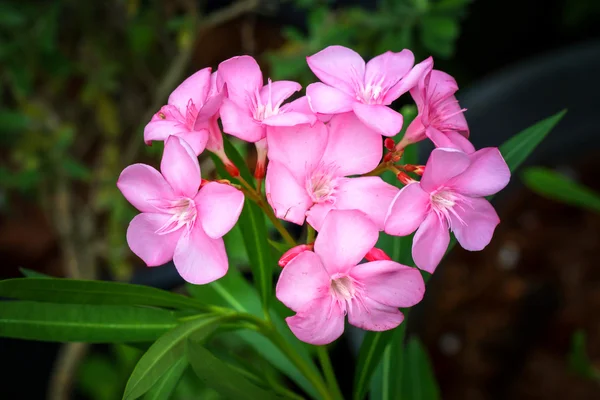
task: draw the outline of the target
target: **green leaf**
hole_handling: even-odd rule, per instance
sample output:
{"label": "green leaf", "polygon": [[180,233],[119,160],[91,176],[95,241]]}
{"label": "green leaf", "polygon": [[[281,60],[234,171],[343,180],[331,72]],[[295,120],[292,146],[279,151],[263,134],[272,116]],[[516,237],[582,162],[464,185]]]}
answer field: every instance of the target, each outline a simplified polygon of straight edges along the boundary
{"label": "green leaf", "polygon": [[[237,311],[249,313],[261,317],[263,316],[260,300],[255,290],[243,277],[237,269],[231,267],[227,274],[219,280],[206,285],[187,285],[188,290],[192,296],[208,303],[231,308]],[[249,331],[235,332],[239,337],[255,349],[268,361],[292,380],[314,398],[318,398],[316,390],[312,385],[281,351],[266,338],[257,332]],[[293,347],[296,352],[311,368],[316,374],[318,371],[308,352],[308,346],[298,340],[291,332],[280,315],[272,311],[271,318],[277,329],[285,339]]]}
{"label": "green leaf", "polygon": [[146,286],[114,282],[85,280],[33,278],[14,278],[0,281],[0,297],[4,297],[22,300],[43,301],[57,303],[84,304],[115,305],[141,305],[178,308],[207,309],[201,303],[194,299],[162,290]]}
{"label": "green leaf", "polygon": [[216,316],[212,315],[198,318],[182,324],[160,337],[139,360],[128,381],[124,392],[123,399],[130,400],[136,399],[145,393],[174,365],[185,355],[185,340],[193,334],[200,340],[212,333],[222,321],[225,316]]}
{"label": "green leaf", "polygon": [[400,392],[398,398],[416,400],[435,400],[440,398],[439,389],[431,367],[431,363],[423,345],[418,338],[412,337],[409,341],[404,352]]}
{"label": "green leaf", "polygon": [[570,371],[580,376],[588,379],[592,379],[600,381],[600,372],[594,366],[589,358],[586,348],[586,336],[584,331],[578,330],[572,335],[571,342],[571,346],[568,361]]}
{"label": "green leaf", "polygon": [[564,116],[566,112],[566,109],[556,114],[539,122],[507,140],[500,148],[502,154],[511,171],[515,171],[525,160]]}
{"label": "green leaf", "polygon": [[40,272],[25,268],[20,267],[19,270],[26,278],[55,278],[51,276]]}
{"label": "green leaf", "polygon": [[355,372],[353,390],[353,399],[358,400],[362,399],[365,395],[369,387],[371,378],[379,363],[387,345],[393,336],[394,330],[379,332],[373,332],[369,331],[365,336],[360,349]]}
{"label": "green leaf", "polygon": [[0,310],[0,337],[5,337],[46,341],[69,342],[114,343],[153,341],[168,330],[173,328],[177,325],[177,321],[170,311],[146,307],[126,306],[65,304],[43,303],[24,301],[4,301]]}
{"label": "green leaf", "polygon": [[380,363],[378,365],[371,381],[369,399],[374,400],[378,399],[385,400],[392,400],[400,398],[400,391],[404,354],[404,340],[406,329],[406,324],[404,323],[395,329],[390,340],[385,347]]}
{"label": "green leaf", "polygon": [[188,365],[187,357],[181,356],[173,365],[147,393],[144,397],[144,400],[168,400],[171,396],[180,380]]}
{"label": "green leaf", "polygon": [[531,167],[522,172],[522,178],[527,187],[539,194],[550,199],[591,210],[595,212],[600,212],[600,193],[597,193],[588,188],[569,179],[558,173],[546,168],[536,167]]}
{"label": "green leaf", "polygon": [[242,374],[230,367],[225,363],[214,356],[209,350],[198,344],[188,340],[187,343],[187,355],[190,363],[195,373],[206,386],[212,388],[227,398],[231,399],[242,400],[244,399],[253,400],[259,399],[264,400],[279,398],[276,395],[250,383]]}

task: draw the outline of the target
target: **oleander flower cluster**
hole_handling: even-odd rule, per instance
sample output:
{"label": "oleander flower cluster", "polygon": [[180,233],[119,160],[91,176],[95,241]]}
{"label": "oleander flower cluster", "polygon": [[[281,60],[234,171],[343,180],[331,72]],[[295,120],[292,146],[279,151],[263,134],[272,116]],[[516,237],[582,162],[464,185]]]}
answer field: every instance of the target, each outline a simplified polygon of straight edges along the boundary
{"label": "oleander flower cluster", "polygon": [[[409,308],[422,300],[426,288],[419,268],[433,274],[449,245],[451,231],[464,249],[475,251],[488,246],[500,218],[485,197],[496,193],[506,186],[511,174],[498,148],[475,149],[469,140],[469,128],[455,94],[459,87],[450,75],[434,69],[432,57],[416,63],[412,51],[386,52],[366,62],[354,50],[339,46],[331,46],[307,58],[308,65],[320,82],[309,84],[303,97],[297,94],[302,88],[297,82],[265,80],[257,62],[250,56],[234,57],[221,63],[215,72],[205,67],[181,83],[144,128],[145,142],[164,141],[164,151],[159,171],[145,164],[130,165],[121,173],[117,185],[128,201],[141,212],[130,223],[126,237],[131,250],[149,266],[159,266],[172,260],[182,278],[193,284],[205,284],[225,276],[229,267],[223,236],[235,226],[246,201],[265,198],[274,217],[297,225],[307,224],[318,233],[314,242],[296,245],[284,254],[278,264],[283,267],[276,288],[276,297],[297,314],[286,319],[296,337],[311,344],[327,344],[342,335],[346,315],[351,325],[378,332],[394,328],[404,321],[400,308]],[[223,133],[256,145],[255,187],[244,181],[224,150]],[[400,264],[375,246],[381,233],[403,237],[413,233],[412,257],[417,268]],[[234,182],[223,180],[209,181],[202,178],[198,156],[207,150],[219,157]],[[405,164],[402,157],[406,146],[429,139],[435,146],[425,165]],[[403,116],[390,106],[403,95],[413,98],[419,113],[396,143],[393,138],[403,129]],[[390,170],[397,176],[398,186],[386,183],[379,175]]]}

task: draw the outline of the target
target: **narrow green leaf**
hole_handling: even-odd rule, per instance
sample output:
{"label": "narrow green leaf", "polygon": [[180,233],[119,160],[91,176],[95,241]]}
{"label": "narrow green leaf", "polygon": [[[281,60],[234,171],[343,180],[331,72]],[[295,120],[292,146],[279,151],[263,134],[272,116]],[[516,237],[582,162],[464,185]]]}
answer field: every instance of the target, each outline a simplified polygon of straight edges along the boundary
{"label": "narrow green leaf", "polygon": [[103,305],[60,304],[23,301],[3,301],[0,310],[0,337],[6,337],[35,340],[65,342],[116,343],[152,341],[156,339],[166,331],[173,328],[177,325],[177,321],[170,311],[146,307]]}
{"label": "narrow green leaf", "polygon": [[564,116],[566,113],[566,109],[556,114],[539,122],[507,140],[500,148],[502,154],[511,171],[515,171],[533,151]]}
{"label": "narrow green leaf", "polygon": [[200,341],[215,330],[224,317],[211,315],[201,317],[182,324],[178,326],[174,329],[166,333],[157,340],[140,359],[134,369],[128,381],[124,392],[123,399],[130,400],[136,399],[145,393],[185,354],[185,340],[192,334]]}
{"label": "narrow green leaf", "polygon": [[354,380],[353,399],[358,400],[362,399],[365,395],[369,387],[371,378],[378,365],[385,348],[393,336],[393,330],[379,332],[367,332],[361,346],[356,367]]}
{"label": "narrow green leaf", "polygon": [[569,370],[574,373],[584,378],[596,380],[600,382],[600,372],[594,366],[587,353],[586,346],[586,336],[584,330],[578,330],[571,336],[571,346],[568,360]]}
{"label": "narrow green leaf", "polygon": [[400,392],[396,398],[416,400],[435,400],[440,398],[439,389],[431,367],[431,363],[422,343],[416,337],[412,337],[409,341],[404,352]]}
{"label": "narrow green leaf", "polygon": [[147,286],[114,282],[66,279],[53,279],[30,277],[32,278],[14,278],[0,281],[0,297],[4,297],[16,299],[59,303],[113,305],[142,305],[179,308],[206,309],[198,300]]}
{"label": "narrow green leaf", "polygon": [[371,381],[369,398],[372,400],[394,400],[400,398],[400,391],[404,354],[404,340],[406,329],[406,324],[404,323],[395,329],[391,339],[385,347],[381,360],[375,372]]}
{"label": "narrow green leaf", "polygon": [[600,193],[597,193],[588,188],[569,179],[558,173],[546,168],[536,167],[531,167],[522,172],[522,178],[527,187],[539,194],[550,199],[590,210],[596,212],[600,212]]}
{"label": "narrow green leaf", "polygon": [[19,270],[26,278],[55,278],[51,276],[40,272],[25,268],[20,267]]}
{"label": "narrow green leaf", "polygon": [[208,350],[202,346],[188,339],[187,344],[187,356],[192,367],[197,376],[207,387],[211,387],[226,398],[244,400],[242,399],[254,400],[258,399],[262,400],[275,399],[280,398],[273,393],[258,387],[248,381],[242,374],[230,367],[225,363],[217,358]]}
{"label": "narrow green leaf", "polygon": [[180,380],[188,365],[187,359],[184,355],[177,360],[175,363],[146,394],[143,400],[168,400],[171,396]]}

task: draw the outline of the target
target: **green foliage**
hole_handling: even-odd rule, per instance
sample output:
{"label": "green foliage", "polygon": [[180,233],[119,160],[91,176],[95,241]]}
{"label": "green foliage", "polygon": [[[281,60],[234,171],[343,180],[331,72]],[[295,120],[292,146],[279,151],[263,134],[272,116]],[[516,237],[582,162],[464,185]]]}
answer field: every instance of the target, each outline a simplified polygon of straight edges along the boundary
{"label": "green foliage", "polygon": [[144,400],[168,400],[171,396],[185,371],[188,366],[188,362],[186,357],[182,356],[169,368],[152,388],[144,397]]}
{"label": "green foliage", "polygon": [[547,198],[571,205],[577,206],[595,212],[600,212],[600,194],[595,192],[588,188],[571,180],[564,176],[547,168],[535,167],[530,167],[523,171],[522,178],[525,184],[533,191]]}
{"label": "green foliage", "polygon": [[571,372],[588,379],[594,380],[600,383],[600,372],[592,363],[587,355],[586,344],[586,336],[584,331],[578,330],[572,335],[571,342],[571,347],[568,359],[568,365]]}

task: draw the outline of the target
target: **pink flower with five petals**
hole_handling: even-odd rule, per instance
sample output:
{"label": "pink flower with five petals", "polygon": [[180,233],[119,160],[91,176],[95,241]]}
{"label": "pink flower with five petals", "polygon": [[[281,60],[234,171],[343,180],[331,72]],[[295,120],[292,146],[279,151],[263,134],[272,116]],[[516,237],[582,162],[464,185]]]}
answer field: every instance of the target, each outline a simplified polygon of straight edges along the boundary
{"label": "pink flower with five petals", "polygon": [[291,81],[279,81],[273,82],[269,79],[268,84],[263,87],[263,75],[257,62],[251,56],[237,56],[223,62],[218,66],[219,77],[226,85],[228,94],[220,110],[221,119],[224,132],[249,142],[257,142],[266,137],[266,126],[294,126],[300,124],[313,123],[316,119],[315,115],[290,110],[287,105],[281,105],[290,96],[301,89],[301,85]]}
{"label": "pink flower with five petals", "polygon": [[353,113],[335,115],[327,126],[319,121],[312,126],[304,125],[293,127],[269,128],[267,136],[269,161],[266,177],[266,190],[267,198],[277,217],[300,225],[304,223],[305,217],[310,225],[319,230],[326,215],[331,209],[357,209],[369,216],[382,231],[387,208],[399,189],[384,182],[380,177],[366,177],[346,178],[350,175],[364,174],[377,166],[382,156],[381,136],[361,123]]}
{"label": "pink flower with five petals", "polygon": [[315,242],[314,251],[306,251],[293,258],[283,269],[276,287],[276,297],[297,314],[285,319],[289,327],[299,339],[310,344],[321,345],[334,341],[343,333],[346,314],[350,324],[366,330],[381,331],[392,329],[402,323],[404,316],[398,309],[412,306],[420,302],[424,295],[425,285],[418,270],[392,261],[382,260],[357,265],[378,240],[378,229],[364,214],[356,210],[334,210],[329,213]]}
{"label": "pink flower with five petals", "polygon": [[393,136],[399,132],[403,123],[402,115],[388,107],[391,103],[413,87],[423,73],[427,61],[414,66],[414,56],[411,51],[406,50],[396,53],[390,51],[373,58],[366,64],[360,55],[353,50],[340,46],[330,46],[306,59],[312,71],[323,82],[313,83],[307,87],[307,98],[313,112],[323,114],[337,114],[353,111],[362,122],[382,135]]}
{"label": "pink flower with five petals", "polygon": [[225,275],[228,269],[228,262],[222,237],[236,224],[242,209],[244,200],[242,192],[229,185],[214,182],[206,183],[200,190],[201,179],[199,163],[194,151],[185,141],[176,136],[170,136],[166,141],[161,166],[161,172],[145,164],[135,164],[128,167],[121,173],[117,185],[127,200],[141,212],[131,221],[127,233],[127,239],[130,249],[149,266],[158,266],[172,260],[182,278],[191,283],[202,284],[211,282]]}
{"label": "pink flower with five petals", "polygon": [[437,148],[433,150],[425,168],[421,181],[408,184],[396,196],[389,209],[385,222],[385,232],[391,235],[405,236],[417,230],[413,240],[412,254],[415,264],[421,269],[433,273],[443,256],[449,244],[450,236],[448,230],[452,230],[461,247],[471,251],[482,250],[491,240],[494,231],[500,220],[492,205],[483,197],[497,193],[508,184],[510,177],[509,168],[497,148],[485,148],[470,154],[454,149]]}
{"label": "pink flower with five petals", "polygon": [[147,145],[154,141],[164,141],[171,135],[182,137],[192,148],[197,156],[208,146],[209,150],[214,151],[222,150],[222,139],[220,131],[214,131],[214,125],[211,121],[215,122],[224,96],[223,84],[218,84],[215,73],[211,74],[211,68],[205,68],[195,73],[179,85],[169,96],[168,103],[158,111],[144,129],[144,139]]}

